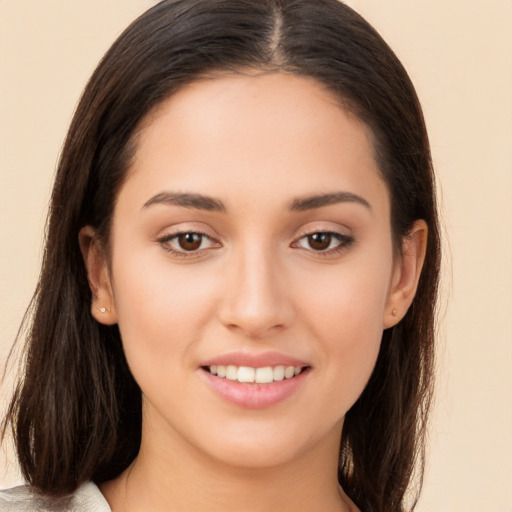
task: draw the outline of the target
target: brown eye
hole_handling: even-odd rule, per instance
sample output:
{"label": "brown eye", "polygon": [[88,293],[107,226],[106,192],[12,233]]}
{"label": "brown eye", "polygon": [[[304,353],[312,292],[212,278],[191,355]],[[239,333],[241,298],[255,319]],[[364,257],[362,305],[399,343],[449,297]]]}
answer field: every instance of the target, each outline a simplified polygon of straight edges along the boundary
{"label": "brown eye", "polygon": [[331,233],[325,233],[319,232],[321,233],[315,233],[307,236],[308,243],[311,249],[318,251],[322,251],[326,250],[330,248],[333,237]]}
{"label": "brown eye", "polygon": [[302,237],[292,245],[318,253],[328,255],[334,254],[350,246],[355,241],[352,237],[341,233],[324,231],[311,233]]}
{"label": "brown eye", "polygon": [[203,235],[196,233],[185,233],[178,235],[177,240],[179,246],[182,250],[187,251],[193,251],[198,250],[201,246],[203,239]]}
{"label": "brown eye", "polygon": [[208,235],[200,232],[188,231],[184,231],[164,236],[157,240],[162,248],[175,256],[182,257],[188,257],[205,256],[205,251],[222,247],[222,244]]}

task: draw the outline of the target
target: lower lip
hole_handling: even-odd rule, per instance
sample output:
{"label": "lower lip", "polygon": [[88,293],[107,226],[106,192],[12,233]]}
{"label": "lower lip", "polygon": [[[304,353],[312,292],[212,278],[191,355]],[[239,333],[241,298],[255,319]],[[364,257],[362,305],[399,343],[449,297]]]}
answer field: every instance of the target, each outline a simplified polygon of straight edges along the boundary
{"label": "lower lip", "polygon": [[293,394],[301,385],[307,377],[310,372],[309,368],[304,370],[298,375],[292,378],[266,384],[246,383],[242,383],[213,375],[209,372],[201,368],[200,370],[204,375],[212,389],[224,399],[231,403],[240,407],[251,409],[261,409],[273,406],[285,400]]}

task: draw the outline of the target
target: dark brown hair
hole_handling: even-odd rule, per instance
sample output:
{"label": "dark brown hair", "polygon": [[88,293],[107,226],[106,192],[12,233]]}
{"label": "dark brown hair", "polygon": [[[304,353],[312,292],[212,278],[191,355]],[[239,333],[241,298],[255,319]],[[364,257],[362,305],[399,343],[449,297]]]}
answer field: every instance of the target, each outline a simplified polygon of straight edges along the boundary
{"label": "dark brown hair", "polygon": [[429,227],[426,259],[417,294],[407,314],[398,325],[385,331],[376,367],[361,397],[345,416],[338,479],[349,497],[365,512],[398,512],[406,510],[404,497],[416,465],[421,486],[426,420],[432,393],[435,307],[439,272],[439,239],[433,174],[428,140],[421,109],[411,82],[396,56],[371,26],[350,8],[335,0],[165,0],[137,19],[110,48],[91,78],[77,108],[59,162],[48,221],[48,234],[40,280],[33,301],[24,369],[7,413],[3,431],[12,427],[23,474],[28,482],[50,496],[69,493],[87,479],[100,483],[119,475],[138,454],[141,434],[141,393],[128,368],[117,326],[109,327],[97,323],[90,314],[91,295],[78,242],[78,231],[89,224],[107,241],[115,200],[136,146],[136,129],[151,110],[185,84],[213,71],[267,70],[312,77],[334,92],[344,107],[364,121],[373,134],[376,159],[391,193],[391,224],[396,248],[417,219],[424,219]]}

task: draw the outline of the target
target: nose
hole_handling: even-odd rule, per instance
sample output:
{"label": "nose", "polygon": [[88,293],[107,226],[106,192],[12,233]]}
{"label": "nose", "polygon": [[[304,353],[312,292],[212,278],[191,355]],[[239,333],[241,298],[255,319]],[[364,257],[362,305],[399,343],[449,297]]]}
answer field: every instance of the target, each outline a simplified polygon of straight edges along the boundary
{"label": "nose", "polygon": [[262,338],[288,327],[292,321],[293,311],[292,297],[288,296],[286,278],[275,256],[271,251],[255,250],[250,248],[237,255],[228,263],[225,292],[219,310],[220,320],[228,329],[238,331],[251,338]]}

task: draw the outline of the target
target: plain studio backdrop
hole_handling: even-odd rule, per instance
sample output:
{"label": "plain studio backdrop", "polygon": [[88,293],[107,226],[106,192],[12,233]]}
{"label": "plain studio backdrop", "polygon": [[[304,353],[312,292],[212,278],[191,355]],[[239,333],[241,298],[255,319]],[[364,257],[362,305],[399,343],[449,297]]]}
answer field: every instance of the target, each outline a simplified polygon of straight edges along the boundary
{"label": "plain studio backdrop", "polygon": [[[440,189],[440,203],[446,239],[436,401],[429,439],[428,462],[424,492],[417,512],[512,512],[512,0],[353,0],[348,3],[368,19],[380,32],[402,60],[416,86],[424,108]],[[0,0],[0,361],[3,365],[38,277],[47,205],[58,154],[79,95],[100,57],[129,22],[156,2],[145,0]],[[11,451],[1,451],[0,489],[20,482]],[[2,388],[1,404],[4,408],[9,389],[8,383]]]}

